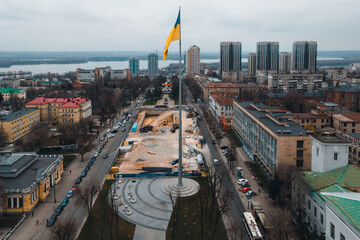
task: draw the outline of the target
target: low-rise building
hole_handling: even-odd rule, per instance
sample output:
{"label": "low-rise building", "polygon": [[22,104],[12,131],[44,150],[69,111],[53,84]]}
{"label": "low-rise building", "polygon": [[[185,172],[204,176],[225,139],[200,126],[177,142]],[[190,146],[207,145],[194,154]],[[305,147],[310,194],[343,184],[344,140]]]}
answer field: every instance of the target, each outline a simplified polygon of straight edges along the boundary
{"label": "low-rise building", "polygon": [[27,103],[25,108],[38,108],[40,111],[40,118],[43,123],[48,121],[52,124],[76,123],[83,119],[87,119],[92,116],[92,109],[91,100],[79,97],[80,98],[51,98],[39,97],[34,100]]}
{"label": "low-rise building", "polygon": [[215,92],[210,94],[209,100],[210,110],[213,116],[216,118],[217,122],[223,126],[225,130],[226,130],[232,127],[233,123],[233,101],[236,97],[236,93],[232,92]]}
{"label": "low-rise building", "polygon": [[62,177],[63,169],[63,155],[36,155],[36,153],[14,153],[6,156],[0,156],[0,179],[4,186],[4,190],[1,196],[1,207],[0,209],[2,214],[22,214],[31,212],[36,207],[39,202],[44,202],[53,186],[59,183]]}
{"label": "low-rise building", "polygon": [[360,133],[348,133],[344,135],[351,143],[349,147],[349,163],[357,164],[360,165]]}
{"label": "low-rise building", "polygon": [[301,91],[314,92],[321,88],[323,83],[323,74],[317,74],[295,73],[268,73],[268,90],[272,92],[294,92]]}
{"label": "low-rise building", "polygon": [[3,101],[10,101],[11,97],[16,97],[20,99],[26,100],[26,93],[23,89],[11,88],[0,88],[0,94],[2,95],[3,99]]}
{"label": "low-rise building", "polygon": [[272,174],[276,173],[276,168],[281,164],[295,166],[301,170],[311,170],[311,139],[306,130],[292,121],[292,114],[275,107],[269,107],[260,103],[234,101],[234,120],[233,127],[235,131],[242,139],[245,150],[253,160],[257,160]]}
{"label": "low-rise building", "polygon": [[333,125],[335,129],[341,132],[346,133],[360,133],[360,113],[350,112],[351,113],[334,114],[332,115],[333,119]]}
{"label": "low-rise building", "polygon": [[225,71],[222,73],[222,77],[225,82],[228,82],[240,84],[244,82],[244,75],[243,71]]}
{"label": "low-rise building", "polygon": [[320,89],[325,95],[325,101],[330,102],[328,101],[333,102],[343,107],[345,107],[351,111],[355,112],[360,110],[360,87],[347,85],[343,85],[345,86],[332,87],[332,86]]}
{"label": "low-rise building", "polygon": [[96,80],[96,77],[95,70],[90,70],[78,68],[76,72],[76,80],[82,82],[90,82]]}
{"label": "low-rise building", "polygon": [[309,113],[293,113],[293,121],[299,125],[309,130],[313,128],[316,130],[322,129],[322,128],[331,126],[331,115],[327,114],[315,109],[314,109]]}
{"label": "low-rise building", "polygon": [[34,126],[40,122],[40,110],[36,108],[27,108],[11,113],[5,116],[0,119],[0,127],[7,137],[6,142],[10,143],[22,137],[31,131]]}
{"label": "low-rise building", "polygon": [[202,88],[203,95],[203,99],[204,101],[208,101],[210,94],[214,92],[233,92],[237,94],[238,96],[239,92],[239,88],[240,89],[238,84],[221,82],[210,81],[207,77],[204,77],[196,76],[195,79],[200,87]]}

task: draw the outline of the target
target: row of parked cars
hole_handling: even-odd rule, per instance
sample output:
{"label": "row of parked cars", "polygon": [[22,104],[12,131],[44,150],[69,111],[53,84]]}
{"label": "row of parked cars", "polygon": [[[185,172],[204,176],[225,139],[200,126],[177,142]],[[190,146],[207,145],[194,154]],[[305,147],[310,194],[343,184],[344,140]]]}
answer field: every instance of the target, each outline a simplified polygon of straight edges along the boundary
{"label": "row of parked cars", "polygon": [[54,214],[51,215],[50,218],[47,219],[47,227],[49,227],[53,226],[56,221],[58,216],[62,213],[63,210],[67,205],[70,199],[73,195],[74,191],[77,189],[77,185],[81,183],[82,179],[86,176],[91,167],[94,163],[96,160],[97,156],[94,155],[88,164],[82,172],[80,176],[75,180],[75,182],[72,187],[71,190],[69,190],[64,200],[59,204],[55,210]]}
{"label": "row of parked cars", "polygon": [[249,183],[247,179],[238,179],[238,182],[237,182],[240,186],[241,187],[241,191],[246,194],[247,197],[252,197],[250,196],[256,195],[256,192],[252,191]]}

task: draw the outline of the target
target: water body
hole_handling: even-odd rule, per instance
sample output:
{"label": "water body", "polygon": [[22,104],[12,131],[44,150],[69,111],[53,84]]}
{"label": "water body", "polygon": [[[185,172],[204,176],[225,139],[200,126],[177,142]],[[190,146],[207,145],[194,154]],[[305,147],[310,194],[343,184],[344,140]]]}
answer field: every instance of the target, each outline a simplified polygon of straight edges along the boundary
{"label": "water body", "polygon": [[[62,74],[71,71],[75,72],[77,68],[88,69],[92,69],[109,66],[113,69],[122,69],[129,68],[129,64],[128,61],[101,61],[99,62],[91,62],[76,64],[50,64],[28,65],[14,65],[10,67],[6,68],[0,68],[0,72],[19,71],[29,71],[33,74],[48,73],[48,72],[53,73],[57,73]],[[160,68],[164,68],[168,66],[172,63],[178,63],[178,60],[166,60],[168,61],[159,60],[158,64]],[[140,60],[140,69],[148,69],[148,60]],[[204,63],[215,63],[220,61],[220,59],[202,59],[201,62]],[[343,58],[318,57],[318,60],[343,60]],[[242,58],[242,63],[247,63],[248,59],[246,58]]]}

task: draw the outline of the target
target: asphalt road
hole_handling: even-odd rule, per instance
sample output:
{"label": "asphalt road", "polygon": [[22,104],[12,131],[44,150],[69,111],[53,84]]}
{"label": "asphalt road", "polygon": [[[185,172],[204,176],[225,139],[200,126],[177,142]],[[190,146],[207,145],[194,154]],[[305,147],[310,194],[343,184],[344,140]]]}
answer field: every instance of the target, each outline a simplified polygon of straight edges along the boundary
{"label": "asphalt road", "polygon": [[[115,159],[117,150],[127,136],[129,130],[131,130],[132,124],[128,120],[125,126],[126,131],[122,132],[123,127],[119,128],[120,131],[116,133],[114,138],[110,138],[108,142],[97,158],[97,159],[91,168],[86,176],[79,185],[89,184],[90,179],[94,179],[96,183],[102,186],[105,180],[105,176],[113,164],[113,162]],[[86,209],[75,204],[75,195],[70,200],[68,204],[63,211],[58,217],[57,221],[67,219],[73,219],[78,229],[78,234],[80,233],[81,229],[87,218],[88,213]],[[45,227],[37,233],[36,239],[41,239],[46,240],[51,239],[51,233],[50,228]],[[97,138],[93,141],[96,146],[96,148],[90,152],[84,155],[84,169],[94,154],[99,147],[99,138]],[[136,110],[133,103],[129,108],[128,112],[132,112],[132,116],[137,116],[139,110]],[[107,159],[103,159],[103,156],[105,153],[109,155]],[[98,135],[101,137],[106,131],[106,129]],[[62,199],[66,196],[57,196]],[[143,104],[143,100],[140,103],[141,106]],[[97,200],[95,198],[94,202]],[[49,217],[51,215],[49,212]]]}

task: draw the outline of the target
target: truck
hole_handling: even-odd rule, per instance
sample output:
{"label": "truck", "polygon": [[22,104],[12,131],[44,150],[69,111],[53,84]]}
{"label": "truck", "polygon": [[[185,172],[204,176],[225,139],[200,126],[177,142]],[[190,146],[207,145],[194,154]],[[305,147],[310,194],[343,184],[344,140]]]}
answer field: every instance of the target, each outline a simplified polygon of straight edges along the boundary
{"label": "truck", "polygon": [[200,166],[204,165],[204,160],[203,155],[204,154],[200,153],[198,154],[197,155],[197,161],[199,165]]}

